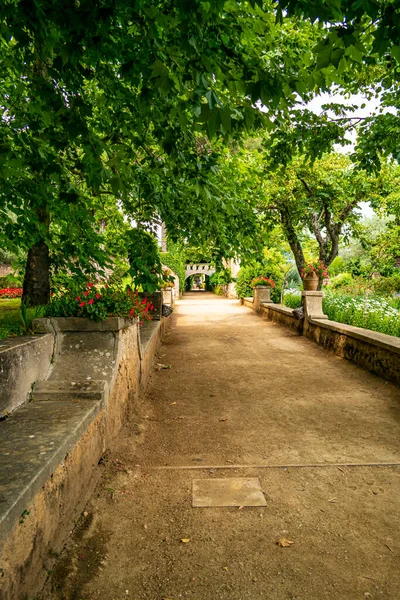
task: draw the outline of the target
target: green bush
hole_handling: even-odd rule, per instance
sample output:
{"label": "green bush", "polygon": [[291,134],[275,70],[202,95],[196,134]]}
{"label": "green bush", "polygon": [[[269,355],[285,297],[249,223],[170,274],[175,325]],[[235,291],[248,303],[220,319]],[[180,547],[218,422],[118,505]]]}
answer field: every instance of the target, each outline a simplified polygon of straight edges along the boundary
{"label": "green bush", "polygon": [[341,257],[337,256],[333,261],[328,268],[328,270],[330,277],[334,277],[338,275],[347,271],[346,265],[346,261]]}
{"label": "green bush", "polygon": [[181,244],[172,242],[173,241],[168,240],[167,247],[168,251],[160,254],[162,263],[164,265],[171,269],[179,278],[179,287],[181,292],[183,292],[185,288],[185,276],[186,256],[186,252],[184,248]]}
{"label": "green bush", "polygon": [[214,293],[218,295],[223,295],[223,286],[218,284],[213,288]]}
{"label": "green bush", "polygon": [[42,316],[44,311],[43,307],[38,307],[22,310],[20,299],[7,299],[3,300],[0,300],[0,339],[4,339],[10,336],[14,336],[23,335],[29,333],[31,328],[32,320]]}
{"label": "green bush", "polygon": [[353,280],[352,274],[347,272],[343,272],[330,279],[329,284],[328,284],[331,289],[335,290],[352,284]]}
{"label": "green bush", "polygon": [[8,274],[10,275],[0,277],[0,289],[9,288],[18,288],[22,287],[22,278],[19,277],[12,274]]}
{"label": "green bush", "polygon": [[129,272],[133,282],[135,289],[141,290],[147,293],[152,293],[158,289],[163,280],[162,271],[162,267],[156,237],[143,229],[135,228],[127,232],[128,258],[130,267]]}
{"label": "green bush", "polygon": [[281,287],[283,280],[283,272],[278,268],[273,266],[263,265],[259,263],[241,268],[238,274],[236,282],[236,292],[239,298],[249,297],[253,296],[253,289],[250,282],[256,277],[263,276],[270,278],[275,282],[276,288],[271,288],[271,300],[276,303],[280,302]]}
{"label": "green bush", "polygon": [[302,305],[302,302],[301,293],[296,290],[290,290],[284,293],[283,304],[288,307],[293,309],[298,308]]}
{"label": "green bush", "polygon": [[[227,285],[233,282],[234,278],[232,277],[231,268],[227,268],[216,272],[210,276],[208,286],[206,287],[213,289],[214,293],[218,293],[216,290],[217,287],[222,288],[222,286]],[[222,291],[219,292],[222,294]]]}
{"label": "green bush", "polygon": [[382,277],[373,281],[373,287],[376,294],[384,296],[388,296],[396,293],[400,293],[400,273],[394,274],[388,277]]}

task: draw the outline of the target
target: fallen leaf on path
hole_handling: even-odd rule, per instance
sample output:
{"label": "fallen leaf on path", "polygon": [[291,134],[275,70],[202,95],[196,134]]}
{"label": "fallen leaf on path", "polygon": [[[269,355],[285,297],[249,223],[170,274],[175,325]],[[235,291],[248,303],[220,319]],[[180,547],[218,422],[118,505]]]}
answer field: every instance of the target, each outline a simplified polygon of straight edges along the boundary
{"label": "fallen leaf on path", "polygon": [[289,539],[285,538],[281,538],[276,542],[278,546],[283,547],[283,548],[292,546],[295,543],[294,540]]}
{"label": "fallen leaf on path", "polygon": [[210,397],[216,397],[216,394],[210,394]]}
{"label": "fallen leaf on path", "polygon": [[335,497],[332,498],[327,501],[330,503],[335,503],[337,502],[337,498]]}
{"label": "fallen leaf on path", "polygon": [[244,508],[244,506],[239,506],[238,510],[243,510]]}
{"label": "fallen leaf on path", "polygon": [[180,540],[182,543],[186,543],[185,544],[190,542],[190,538],[183,538]]}
{"label": "fallen leaf on path", "polygon": [[178,403],[176,402],[172,402],[171,404],[170,402],[170,406],[175,405]]}
{"label": "fallen leaf on path", "polygon": [[166,365],[161,363],[157,363],[156,368],[156,370],[161,371],[159,370],[166,369],[171,369],[171,365]]}
{"label": "fallen leaf on path", "polygon": [[220,418],[219,421],[221,422],[225,422],[229,419],[225,418]]}

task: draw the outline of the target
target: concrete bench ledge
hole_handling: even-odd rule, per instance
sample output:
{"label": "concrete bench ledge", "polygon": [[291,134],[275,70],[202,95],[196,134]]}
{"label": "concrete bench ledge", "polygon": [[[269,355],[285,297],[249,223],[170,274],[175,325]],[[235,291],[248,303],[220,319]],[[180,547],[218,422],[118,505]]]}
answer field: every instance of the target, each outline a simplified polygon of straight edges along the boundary
{"label": "concrete bench ledge", "polygon": [[261,306],[277,312],[279,312],[288,316],[295,318],[293,314],[293,309],[290,308],[280,304],[266,303],[262,303]]}
{"label": "concrete bench ledge", "polygon": [[333,321],[322,319],[311,319],[310,323],[330,330],[362,341],[372,345],[378,346],[395,353],[400,354],[400,338],[377,332]]}
{"label": "concrete bench ledge", "polygon": [[106,332],[118,331],[127,328],[135,322],[133,319],[121,317],[109,317],[104,320],[97,322],[93,320],[85,318],[67,317],[60,317],[56,318],[42,318],[34,319],[32,325],[33,329],[36,333],[55,332],[84,332],[88,331],[93,332]]}
{"label": "concrete bench ledge", "polygon": [[141,348],[142,352],[146,352],[146,351],[152,340],[152,338],[158,334],[160,327],[160,321],[150,321],[140,326],[139,331],[140,336]]}
{"label": "concrete bench ledge", "polygon": [[106,400],[108,393],[108,382],[100,380],[80,381],[74,382],[62,380],[46,380],[37,382],[34,386],[31,396],[34,401],[69,400],[78,400],[82,399],[99,400]]}
{"label": "concrete bench ledge", "polygon": [[28,507],[35,495],[81,437],[102,407],[102,401],[59,402],[50,401],[46,402],[32,402],[20,407],[0,425],[0,541],[4,538],[20,518],[24,510]]}

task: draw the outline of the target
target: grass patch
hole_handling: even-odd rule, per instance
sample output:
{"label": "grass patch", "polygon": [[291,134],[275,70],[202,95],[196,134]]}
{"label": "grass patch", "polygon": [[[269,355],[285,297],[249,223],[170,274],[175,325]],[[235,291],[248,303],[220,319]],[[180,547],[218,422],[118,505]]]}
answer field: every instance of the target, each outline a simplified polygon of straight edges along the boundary
{"label": "grass patch", "polygon": [[27,309],[26,322],[26,327],[23,322],[20,313],[21,299],[17,298],[18,299],[0,299],[0,339],[4,339],[11,336],[17,336],[27,334],[30,330],[32,321],[35,317],[40,316],[37,308]]}
{"label": "grass patch", "polygon": [[21,302],[20,299],[0,299],[0,339],[15,335],[23,335],[23,325],[20,316],[20,306]]}

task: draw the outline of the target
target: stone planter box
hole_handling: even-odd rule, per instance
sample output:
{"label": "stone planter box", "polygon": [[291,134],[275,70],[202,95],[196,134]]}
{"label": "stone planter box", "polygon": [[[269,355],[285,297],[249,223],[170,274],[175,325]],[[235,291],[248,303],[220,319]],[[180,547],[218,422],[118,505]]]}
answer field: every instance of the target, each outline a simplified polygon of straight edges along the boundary
{"label": "stone planter box", "polygon": [[36,333],[73,332],[107,332],[118,331],[126,328],[130,326],[134,323],[133,319],[121,317],[109,317],[102,321],[97,322],[89,318],[67,317],[52,317],[50,318],[42,318],[34,319],[32,325],[33,331]]}
{"label": "stone planter box", "polygon": [[154,310],[148,312],[153,320],[161,320],[162,310],[163,296],[161,291],[156,291],[150,294],[143,292],[139,292],[139,296],[143,299],[145,298],[153,304]]}

